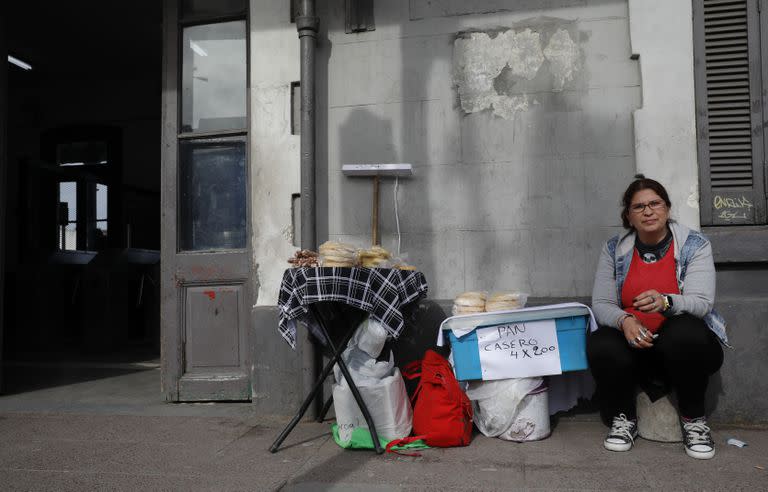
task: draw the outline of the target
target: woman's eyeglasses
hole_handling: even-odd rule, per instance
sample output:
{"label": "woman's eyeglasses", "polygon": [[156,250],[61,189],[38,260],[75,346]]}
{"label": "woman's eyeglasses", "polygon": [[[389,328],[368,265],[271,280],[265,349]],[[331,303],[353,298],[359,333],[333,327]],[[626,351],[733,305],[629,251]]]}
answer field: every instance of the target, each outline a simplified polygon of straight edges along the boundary
{"label": "woman's eyeglasses", "polygon": [[644,203],[639,203],[631,205],[630,208],[631,212],[636,213],[634,214],[639,214],[644,212],[646,207],[648,207],[652,210],[657,210],[665,206],[665,202],[662,200],[653,200],[643,204]]}

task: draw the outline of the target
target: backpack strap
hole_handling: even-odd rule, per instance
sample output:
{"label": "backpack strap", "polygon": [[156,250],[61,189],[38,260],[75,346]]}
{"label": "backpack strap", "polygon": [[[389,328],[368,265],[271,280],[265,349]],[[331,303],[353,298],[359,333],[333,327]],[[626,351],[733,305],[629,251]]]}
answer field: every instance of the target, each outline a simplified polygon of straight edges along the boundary
{"label": "backpack strap", "polygon": [[396,446],[400,446],[408,444],[426,438],[426,435],[422,435],[418,436],[411,436],[400,439],[397,439],[389,442],[386,447],[386,452],[391,453],[407,456],[418,457],[422,456],[422,454],[417,452],[411,453],[393,449]]}
{"label": "backpack strap", "polygon": [[423,383],[419,381],[419,383],[416,388],[416,389],[410,399],[410,402],[412,406],[414,406],[418,396],[420,393],[423,387]]}
{"label": "backpack strap", "polygon": [[[404,367],[401,374],[405,379],[412,380],[420,378],[422,374],[422,365],[423,359],[419,359],[411,362]],[[415,404],[416,399],[422,388],[422,382],[420,381],[416,389],[410,399],[411,405]]]}
{"label": "backpack strap", "polygon": [[402,373],[401,373],[403,377],[410,380],[419,378],[421,376],[422,368],[422,364],[423,360],[419,359],[408,364],[404,367]]}

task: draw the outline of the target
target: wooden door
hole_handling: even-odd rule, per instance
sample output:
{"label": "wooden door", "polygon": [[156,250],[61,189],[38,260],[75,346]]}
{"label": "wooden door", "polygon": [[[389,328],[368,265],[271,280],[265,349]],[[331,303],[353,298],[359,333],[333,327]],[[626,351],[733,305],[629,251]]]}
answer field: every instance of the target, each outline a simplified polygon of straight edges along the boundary
{"label": "wooden door", "polygon": [[[242,2],[242,9],[228,12],[194,11],[198,3],[182,0],[164,0],[163,142],[161,188],[162,225],[161,240],[162,296],[161,300],[163,391],[168,401],[251,400],[248,355],[248,331],[252,301],[248,182],[247,14],[246,1]],[[225,10],[237,2],[223,2]],[[217,4],[208,2],[214,11]]]}

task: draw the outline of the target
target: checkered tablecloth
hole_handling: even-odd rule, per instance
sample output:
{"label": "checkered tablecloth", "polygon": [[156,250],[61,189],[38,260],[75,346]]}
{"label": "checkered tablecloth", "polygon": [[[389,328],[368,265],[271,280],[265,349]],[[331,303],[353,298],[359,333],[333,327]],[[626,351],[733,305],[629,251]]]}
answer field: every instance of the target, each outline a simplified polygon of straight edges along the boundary
{"label": "checkered tablecloth", "polygon": [[284,339],[294,348],[296,343],[296,330],[294,320],[307,314],[309,304],[322,301],[332,301],[341,302],[365,311],[382,324],[393,337],[398,337],[404,326],[404,322],[401,307],[412,302],[425,295],[429,289],[426,280],[421,272],[394,269],[323,267],[291,268],[284,272],[278,300],[279,314],[279,330]]}

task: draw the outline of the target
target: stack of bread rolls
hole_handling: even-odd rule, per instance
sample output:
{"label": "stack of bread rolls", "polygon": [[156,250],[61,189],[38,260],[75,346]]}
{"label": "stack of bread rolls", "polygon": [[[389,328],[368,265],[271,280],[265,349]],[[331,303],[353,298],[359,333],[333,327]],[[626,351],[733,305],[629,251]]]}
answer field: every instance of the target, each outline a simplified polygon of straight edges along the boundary
{"label": "stack of bread rolls", "polygon": [[499,292],[493,294],[487,299],[485,309],[487,312],[511,310],[523,307],[524,300],[521,294],[517,292]]}
{"label": "stack of bread rolls", "polygon": [[469,292],[465,292],[461,294],[454,299],[453,310],[453,315],[480,313],[485,312],[486,298],[486,293],[477,291],[471,291]]}
{"label": "stack of bread rolls", "polygon": [[327,267],[351,267],[356,266],[358,259],[357,249],[351,245],[339,242],[332,241],[328,241],[319,246],[319,250],[322,266]]}
{"label": "stack of bread rolls", "polygon": [[359,257],[360,263],[362,267],[371,268],[379,267],[387,263],[391,257],[390,252],[380,246],[376,245],[369,249],[359,251]]}

